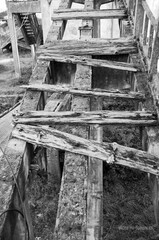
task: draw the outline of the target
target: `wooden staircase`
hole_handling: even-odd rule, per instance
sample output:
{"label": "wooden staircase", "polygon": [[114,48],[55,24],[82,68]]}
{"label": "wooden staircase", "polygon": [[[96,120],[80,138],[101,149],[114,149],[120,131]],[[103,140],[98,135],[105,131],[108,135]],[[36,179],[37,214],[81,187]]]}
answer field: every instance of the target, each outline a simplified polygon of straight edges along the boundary
{"label": "wooden staircase", "polygon": [[[68,0],[62,0],[58,10],[54,12],[52,19],[53,23],[44,46],[40,47],[38,61],[29,85],[25,86],[26,92],[19,111],[14,117],[14,127],[7,151],[12,154],[12,161],[16,162],[15,171],[17,177],[22,158],[17,161],[17,154],[23,155],[25,177],[23,182],[27,182],[28,171],[26,167],[31,161],[30,144],[45,147],[48,154],[43,153],[43,165],[48,165],[48,172],[52,169],[53,161],[58,167],[58,176],[61,176],[61,171],[57,152],[64,151],[64,168],[62,174],[61,185],[56,223],[54,233],[54,239],[80,239],[102,239],[103,220],[102,215],[103,189],[103,162],[125,166],[152,174],[157,177],[153,178],[153,188],[158,187],[158,164],[159,160],[158,149],[158,106],[154,89],[157,91],[153,79],[156,79],[158,51],[158,22],[152,18],[152,14],[144,1],[129,1],[115,0],[116,9],[104,10],[94,9],[97,7],[94,0],[83,0],[84,10],[78,10],[70,9],[72,1]],[[127,125],[140,127],[143,149],[139,150],[114,143],[103,142],[103,129],[104,125]],[[120,39],[100,39],[100,22],[101,18],[119,18]],[[63,40],[67,20],[83,19],[79,40]],[[105,108],[104,103],[111,101],[133,101],[135,111],[111,111]],[[158,222],[158,197],[154,197],[155,218]],[[147,44],[148,21],[150,21],[150,34]],[[155,23],[156,30],[154,38],[152,38],[152,27]],[[31,42],[33,34],[29,35],[29,26],[25,28]],[[30,239],[34,239],[31,226],[29,230]],[[13,148],[14,144],[18,147],[13,154]],[[140,21],[142,12],[144,21]],[[103,1],[106,3],[111,1]]]}
{"label": "wooden staircase", "polygon": [[42,29],[41,29],[37,19],[36,14],[30,14],[18,13],[20,14],[16,14],[18,24],[21,28],[22,33],[24,38],[27,45],[33,45],[37,44],[39,46],[42,42]]}

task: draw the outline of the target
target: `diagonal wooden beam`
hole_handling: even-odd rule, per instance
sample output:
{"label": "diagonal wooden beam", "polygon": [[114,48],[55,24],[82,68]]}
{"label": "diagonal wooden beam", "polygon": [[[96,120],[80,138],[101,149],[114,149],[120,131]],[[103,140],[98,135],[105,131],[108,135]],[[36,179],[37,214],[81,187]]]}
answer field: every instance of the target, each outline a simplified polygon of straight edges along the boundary
{"label": "diagonal wooden beam", "polygon": [[71,94],[75,95],[84,96],[94,97],[92,96],[101,97],[115,98],[128,99],[132,99],[137,100],[144,101],[145,99],[144,95],[139,92],[133,92],[125,93],[121,91],[110,91],[99,89],[94,89],[82,90],[78,89],[70,88],[70,85],[60,85],[42,84],[33,84],[31,85],[23,85],[20,87],[30,90],[37,91],[56,92],[62,92]]}
{"label": "diagonal wooden beam", "polygon": [[129,167],[154,174],[158,175],[159,172],[158,165],[159,158],[146,152],[128,147],[122,146],[116,143],[99,143],[95,141],[86,139],[70,134],[46,127],[42,126],[34,126],[18,124],[14,129],[12,133],[12,136],[30,143],[40,145],[44,147],[52,147],[70,152],[92,157],[97,158],[110,164],[117,164]]}
{"label": "diagonal wooden beam", "polygon": [[88,66],[97,67],[104,67],[108,68],[121,70],[125,71],[136,72],[141,70],[139,66],[136,66],[132,64],[124,62],[111,61],[107,60],[93,59],[87,57],[75,56],[70,55],[54,54],[49,54],[46,53],[42,54],[39,57],[40,60],[51,61],[63,62],[68,63],[76,64],[80,64]]}

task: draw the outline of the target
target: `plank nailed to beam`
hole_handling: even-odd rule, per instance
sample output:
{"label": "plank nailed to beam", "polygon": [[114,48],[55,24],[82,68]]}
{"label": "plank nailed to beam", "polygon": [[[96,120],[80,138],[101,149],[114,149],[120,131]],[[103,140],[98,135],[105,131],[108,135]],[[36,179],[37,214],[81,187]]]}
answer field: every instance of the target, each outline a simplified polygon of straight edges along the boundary
{"label": "plank nailed to beam", "polygon": [[53,53],[54,54],[71,55],[109,55],[122,54],[137,53],[137,46],[136,41],[132,38],[124,38],[112,40],[113,39],[107,40],[109,39],[102,39],[94,38],[96,39],[82,40],[61,40],[53,41],[49,44],[46,44],[40,47],[37,53],[40,55],[41,54],[46,54],[51,57]]}
{"label": "plank nailed to beam", "polygon": [[145,100],[145,96],[139,92],[133,92],[125,93],[121,91],[110,91],[99,89],[91,89],[83,90],[72,88],[70,88],[70,85],[61,85],[41,84],[34,84],[30,85],[23,85],[20,87],[27,89],[37,91],[56,92],[61,92],[82,96],[80,95],[86,96],[90,96],[88,97],[94,96],[99,97],[112,98],[117,99],[115,98],[128,99],[132,99],[136,100],[143,101]]}
{"label": "plank nailed to beam", "polygon": [[52,20],[58,21],[56,20],[64,20],[81,19],[87,19],[91,20],[96,19],[113,19],[115,18],[122,19],[127,17],[127,13],[126,10],[117,9],[113,9],[95,10],[82,10],[82,11],[78,9],[74,9],[70,10],[58,10],[54,11],[52,18]]}
{"label": "plank nailed to beam", "polygon": [[97,67],[104,67],[114,69],[123,70],[127,71],[136,72],[141,70],[139,66],[134,66],[134,65],[130,63],[113,61],[96,59],[90,59],[92,58],[78,56],[54,54],[48,55],[44,53],[43,55],[40,55],[39,59],[42,60],[62,62],[76,64],[80,64],[88,66]]}
{"label": "plank nailed to beam", "polygon": [[41,126],[33,126],[27,125],[17,124],[12,133],[12,136],[23,140],[33,144],[37,144],[46,147],[52,147],[70,152],[97,158],[110,164],[116,164],[125,166],[140,170],[142,171],[151,173],[157,175],[158,173],[158,165],[159,159],[155,156],[143,151],[123,146],[116,143],[99,143],[95,141],[86,139],[70,134],[53,129],[49,127]]}
{"label": "plank nailed to beam", "polygon": [[102,111],[80,112],[74,112],[70,111],[62,112],[51,112],[53,113],[42,111],[34,111],[36,112],[21,113],[15,117],[14,121],[15,123],[26,124],[42,125],[46,124],[50,125],[51,124],[71,124],[76,125],[74,124],[87,125],[95,124],[104,125],[109,124],[111,125],[116,124],[120,124],[124,125],[125,124],[142,126],[141,125],[147,126],[150,125],[158,125],[157,117],[156,114],[149,112],[138,111],[134,112],[117,111]]}

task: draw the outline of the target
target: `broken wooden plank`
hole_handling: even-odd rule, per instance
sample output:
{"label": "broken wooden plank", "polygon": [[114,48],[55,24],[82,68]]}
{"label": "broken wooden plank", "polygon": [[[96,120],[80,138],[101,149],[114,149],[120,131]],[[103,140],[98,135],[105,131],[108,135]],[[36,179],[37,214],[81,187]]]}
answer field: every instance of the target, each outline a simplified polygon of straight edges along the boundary
{"label": "broken wooden plank", "polygon": [[80,55],[108,55],[123,54],[136,53],[137,51],[137,45],[135,40],[131,38],[116,39],[112,41],[107,39],[100,39],[94,38],[96,39],[82,40],[64,40],[52,41],[52,43],[47,45],[47,44],[39,48],[40,49],[36,52],[39,54],[47,54],[49,57],[49,54]]}
{"label": "broken wooden plank", "polygon": [[141,70],[139,66],[134,66],[133,64],[122,62],[113,61],[96,59],[91,59],[87,57],[76,56],[55,54],[50,54],[48,55],[44,53],[45,54],[40,55],[39,58],[41,60],[49,61],[53,61],[69,63],[76,64],[80,64],[88,66],[97,67],[104,67],[114,69],[122,70],[127,71],[136,72]]}
{"label": "broken wooden plank", "polygon": [[90,96],[88,97],[95,96],[101,97],[116,98],[131,99],[143,101],[145,100],[144,95],[139,92],[133,92],[125,93],[121,91],[110,91],[99,89],[95,89],[81,90],[72,88],[72,90],[69,86],[71,85],[60,85],[42,84],[33,84],[31,85],[22,85],[21,87],[29,90],[38,91],[57,92],[61,92],[82,96],[80,95],[86,96]]}
{"label": "broken wooden plank", "polygon": [[127,13],[125,9],[124,10],[118,9],[113,9],[95,10],[82,10],[82,11],[78,9],[73,9],[69,10],[58,10],[54,11],[52,18],[52,20],[56,21],[59,20],[68,20],[83,19],[87,20],[100,19],[116,19],[114,18],[122,19],[127,17]]}
{"label": "broken wooden plank", "polygon": [[59,124],[88,125],[96,124],[101,125],[112,125],[116,124],[120,125],[120,124],[124,125],[129,124],[127,125],[147,126],[154,125],[158,125],[157,115],[153,113],[140,111],[133,112],[117,111],[118,112],[112,111],[102,111],[80,112],[73,112],[71,111],[55,113],[51,113],[43,111],[39,111],[37,112],[33,112],[21,114],[15,118],[14,123],[28,124],[41,125]]}
{"label": "broken wooden plank", "polygon": [[113,163],[129,167],[154,174],[154,175],[158,175],[158,164],[159,158],[146,152],[128,147],[122,146],[116,143],[99,143],[92,140],[88,140],[80,137],[53,129],[48,127],[42,126],[34,126],[18,124],[14,129],[12,133],[12,136],[30,143],[40,145],[44,147],[52,147],[74,153],[97,158],[110,164],[114,164]]}

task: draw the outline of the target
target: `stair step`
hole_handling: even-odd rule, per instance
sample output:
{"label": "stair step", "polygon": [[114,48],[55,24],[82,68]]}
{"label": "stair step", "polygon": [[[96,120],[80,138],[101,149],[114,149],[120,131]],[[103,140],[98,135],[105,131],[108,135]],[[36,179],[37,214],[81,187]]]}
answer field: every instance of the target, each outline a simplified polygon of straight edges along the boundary
{"label": "stair step", "polygon": [[110,55],[123,54],[136,53],[137,51],[137,46],[136,41],[132,38],[110,39],[111,40],[105,39],[101,39],[95,38],[86,41],[78,40],[62,40],[52,41],[51,44],[47,44],[39,48],[38,53],[39,54],[44,54],[42,53],[49,54],[61,54],[66,55],[64,54],[75,55]]}

